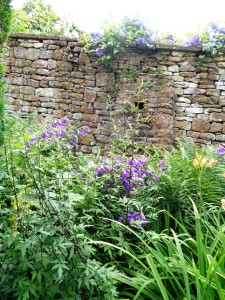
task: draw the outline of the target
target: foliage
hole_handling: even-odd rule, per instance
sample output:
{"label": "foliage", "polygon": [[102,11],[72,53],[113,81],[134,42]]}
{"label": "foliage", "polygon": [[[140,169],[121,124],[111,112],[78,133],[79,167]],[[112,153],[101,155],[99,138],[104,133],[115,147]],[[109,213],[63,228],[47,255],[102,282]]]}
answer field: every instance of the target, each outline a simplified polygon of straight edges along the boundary
{"label": "foliage", "polygon": [[119,52],[125,52],[125,47],[130,46],[141,45],[145,44],[149,47],[151,47],[153,39],[153,32],[146,27],[140,20],[134,19],[124,18],[121,24],[114,24],[112,25],[106,24],[103,29],[103,32],[99,32],[91,34],[90,36],[86,36],[86,43],[85,47],[86,51],[95,53],[99,57],[98,61],[106,67],[111,68],[113,63],[112,61],[115,56],[119,54]]}
{"label": "foliage", "polygon": [[[11,11],[10,0],[0,0],[0,57],[1,59],[2,48],[3,44],[7,37],[10,29],[11,15]],[[0,144],[2,144],[4,135],[4,94],[5,90],[4,85],[4,68],[2,64],[0,64]]]}
{"label": "foliage", "polygon": [[[174,220],[179,228],[180,233],[175,232],[172,228],[169,232],[157,233],[153,231],[142,231],[141,233],[125,226],[117,224],[120,229],[133,235],[139,242],[134,243],[112,244],[105,242],[92,242],[102,245],[110,247],[124,254],[123,261],[113,263],[117,265],[125,275],[119,276],[117,279],[127,286],[120,293],[121,296],[139,300],[150,299],[154,300],[163,299],[167,300],[180,299],[194,299],[202,300],[206,299],[215,300],[224,299],[225,293],[224,270],[225,256],[224,218],[223,213],[220,209],[214,211],[207,211],[210,218],[210,223],[201,217],[193,201],[189,201],[194,206],[189,221],[193,222],[194,232],[190,231],[179,222],[179,220]],[[128,266],[127,265],[127,260],[134,262]],[[163,213],[168,214],[165,210]]]}
{"label": "foliage", "polygon": [[114,278],[117,271],[112,267],[105,267],[95,259],[95,248],[87,246],[87,227],[79,214],[79,206],[86,206],[81,202],[85,200],[85,195],[79,194],[80,188],[77,182],[83,178],[74,179],[72,168],[74,157],[72,153],[77,138],[87,132],[87,128],[73,128],[68,120],[54,121],[48,124],[46,128],[38,128],[30,124],[31,136],[26,125],[22,120],[18,125],[15,120],[9,119],[5,143],[1,153],[1,208],[0,255],[1,273],[0,294],[6,299],[115,299],[117,295]]}
{"label": "foliage", "polygon": [[66,18],[61,18],[56,14],[53,11],[50,5],[46,4],[44,0],[27,0],[24,4],[21,9],[13,9],[12,32],[16,32],[35,33],[53,35],[73,35],[81,32],[74,23],[70,22]]}
{"label": "foliage", "polygon": [[0,279],[0,291],[2,299],[122,299],[126,297],[132,299],[205,299],[208,294],[210,299],[220,299],[225,293],[223,270],[224,260],[223,215],[220,206],[225,207],[224,192],[224,172],[225,150],[224,146],[198,149],[189,139],[180,142],[177,147],[165,152],[152,146],[140,155],[138,146],[130,141],[111,150],[107,156],[83,155],[79,150],[78,140],[92,131],[87,126],[79,127],[68,119],[54,120],[48,119],[44,124],[36,124],[33,119],[23,120],[14,115],[6,119],[6,134],[4,143],[0,148]]}
{"label": "foliage", "polygon": [[[172,215],[177,218],[181,218],[182,222],[189,224],[189,216],[190,210],[189,199],[192,199],[200,210],[203,208],[203,202],[207,205],[212,204],[216,206],[224,194],[225,182],[223,177],[224,163],[218,156],[214,147],[198,148],[191,139],[185,139],[179,143],[177,148],[174,148],[170,151],[166,151],[162,154],[167,167],[158,186],[157,193],[153,196],[157,197],[160,204],[160,209],[165,209]],[[173,220],[166,218],[163,222],[162,228],[169,228],[173,225]],[[201,160],[196,163],[196,158]],[[202,158],[204,158],[203,163],[200,163]],[[210,161],[215,163],[210,164]],[[207,219],[207,214],[205,216]]]}

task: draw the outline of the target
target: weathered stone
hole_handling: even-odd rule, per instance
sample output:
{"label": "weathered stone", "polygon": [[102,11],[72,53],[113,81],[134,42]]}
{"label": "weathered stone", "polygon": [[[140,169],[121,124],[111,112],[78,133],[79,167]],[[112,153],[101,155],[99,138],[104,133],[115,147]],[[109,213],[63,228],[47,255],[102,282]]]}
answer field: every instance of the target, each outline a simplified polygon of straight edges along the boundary
{"label": "weathered stone", "polygon": [[61,60],[63,57],[63,50],[61,49],[57,49],[53,51],[52,58],[56,60]]}
{"label": "weathered stone", "polygon": [[93,114],[94,112],[94,111],[93,107],[82,106],[81,108],[81,112],[87,114]]}
{"label": "weathered stone", "polygon": [[32,65],[33,68],[47,68],[48,64],[48,61],[44,60],[37,60],[33,62]]}
{"label": "weathered stone", "polygon": [[39,87],[40,83],[38,80],[28,79],[27,80],[27,85],[34,87]]}
{"label": "weathered stone", "polygon": [[176,121],[175,123],[175,127],[179,128],[180,129],[190,130],[191,128],[191,123],[187,121]]}
{"label": "weathered stone", "polygon": [[60,70],[64,71],[68,71],[68,72],[72,71],[73,68],[71,63],[66,62],[62,61],[57,61],[56,66],[56,71],[62,71]]}
{"label": "weathered stone", "polygon": [[210,116],[210,120],[212,121],[219,122],[225,122],[225,114],[223,113],[212,113]]}
{"label": "weathered stone", "polygon": [[86,88],[84,92],[84,101],[86,102],[90,102],[90,103],[95,101],[96,97],[96,92],[95,90]]}
{"label": "weathered stone", "polygon": [[196,76],[196,78],[204,79],[208,78],[208,73],[198,73]]}
{"label": "weathered stone", "polygon": [[183,63],[180,67],[180,72],[191,72],[195,70],[194,66],[190,65],[187,63]]}
{"label": "weathered stone", "polygon": [[216,135],[215,140],[219,142],[225,142],[225,135]]}
{"label": "weathered stone", "polygon": [[37,75],[41,75],[48,76],[50,75],[50,71],[45,69],[37,69],[36,72]]}
{"label": "weathered stone", "polygon": [[215,96],[219,96],[220,95],[220,91],[219,91],[215,89],[209,89],[207,90],[206,91],[206,95]]}
{"label": "weathered stone", "polygon": [[191,102],[192,101],[188,98],[183,97],[179,97],[178,99],[178,103],[183,103],[190,104]]}
{"label": "weathered stone", "polygon": [[90,59],[88,55],[85,53],[80,53],[79,58],[79,63],[88,64],[90,63]]}
{"label": "weathered stone", "polygon": [[168,71],[171,72],[178,73],[179,71],[179,66],[175,65],[170,66],[168,67]]}
{"label": "weathered stone", "polygon": [[96,85],[99,87],[108,86],[112,87],[115,83],[115,75],[112,73],[97,73],[96,76]]}
{"label": "weathered stone", "polygon": [[14,54],[15,58],[21,58],[25,59],[26,57],[27,49],[26,49],[23,47],[15,47],[14,50]]}
{"label": "weathered stone", "polygon": [[26,53],[25,56],[25,58],[32,61],[36,60],[40,58],[40,50],[38,49],[29,48]]}
{"label": "weathered stone", "polygon": [[185,52],[182,52],[178,51],[180,52],[176,51],[172,51],[171,55],[174,56],[176,56],[181,57],[185,55]]}
{"label": "weathered stone", "polygon": [[54,93],[54,90],[51,88],[39,88],[37,89],[36,89],[35,93],[36,95],[42,97],[40,96],[47,97],[51,97],[49,98],[53,97]]}
{"label": "weathered stone", "polygon": [[186,112],[189,114],[198,114],[203,113],[203,108],[198,108],[200,107],[196,108],[190,107],[189,109],[189,107],[185,109],[185,113]]}
{"label": "weathered stone", "polygon": [[225,68],[225,62],[218,62],[218,67],[221,68]]}
{"label": "weathered stone", "polygon": [[220,76],[213,73],[209,73],[207,78],[210,80],[217,81],[215,80],[220,80],[218,79],[222,77],[222,75]]}
{"label": "weathered stone", "polygon": [[85,134],[79,137],[79,144],[86,145],[90,145],[90,146],[95,144],[94,138],[92,134]]}
{"label": "weathered stone", "polygon": [[200,120],[193,120],[192,125],[192,129],[193,131],[202,132],[206,132],[210,129],[209,128],[210,125],[208,121]]}
{"label": "weathered stone", "polygon": [[199,137],[202,139],[211,141],[215,140],[215,135],[211,133],[200,133]]}
{"label": "weathered stone", "polygon": [[172,79],[176,82],[180,82],[184,81],[184,77],[176,75],[177,76],[172,76]]}
{"label": "weathered stone", "polygon": [[213,122],[210,127],[209,131],[213,133],[217,132],[221,132],[222,128],[222,124],[220,123]]}

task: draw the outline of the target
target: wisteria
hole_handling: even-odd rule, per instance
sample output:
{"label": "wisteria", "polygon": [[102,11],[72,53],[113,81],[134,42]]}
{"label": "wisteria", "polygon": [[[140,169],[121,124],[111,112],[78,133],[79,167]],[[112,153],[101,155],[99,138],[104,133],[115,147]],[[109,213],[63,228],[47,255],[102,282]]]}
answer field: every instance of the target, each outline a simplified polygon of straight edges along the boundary
{"label": "wisteria", "polygon": [[201,40],[200,36],[196,35],[188,37],[187,37],[183,44],[185,46],[197,46],[201,44]]}

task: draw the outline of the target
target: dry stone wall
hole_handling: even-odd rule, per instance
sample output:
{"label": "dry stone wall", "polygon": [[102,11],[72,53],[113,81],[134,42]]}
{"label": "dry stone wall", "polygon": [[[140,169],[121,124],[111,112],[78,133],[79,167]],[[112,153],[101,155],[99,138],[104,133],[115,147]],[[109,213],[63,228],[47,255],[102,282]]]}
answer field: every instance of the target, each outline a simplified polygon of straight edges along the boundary
{"label": "dry stone wall", "polygon": [[225,143],[225,56],[223,55],[213,58],[209,56],[199,65],[200,48],[188,48],[169,45],[155,45],[151,50],[143,47],[127,49],[126,53],[120,55],[114,60],[112,70],[107,70],[97,64],[97,56],[89,56],[85,53],[82,45],[74,39],[35,35],[16,34],[11,35],[5,48],[6,79],[8,87],[6,102],[6,107],[9,112],[18,112],[23,115],[35,112],[40,117],[51,115],[56,118],[67,117],[73,120],[76,125],[90,125],[92,134],[81,141],[83,151],[88,153],[97,151],[97,146],[104,147],[109,144],[115,132],[121,137],[125,137],[126,127],[137,131],[132,133],[133,139],[143,144],[152,143],[163,146],[173,144],[177,137],[184,135],[191,137],[199,144]]}

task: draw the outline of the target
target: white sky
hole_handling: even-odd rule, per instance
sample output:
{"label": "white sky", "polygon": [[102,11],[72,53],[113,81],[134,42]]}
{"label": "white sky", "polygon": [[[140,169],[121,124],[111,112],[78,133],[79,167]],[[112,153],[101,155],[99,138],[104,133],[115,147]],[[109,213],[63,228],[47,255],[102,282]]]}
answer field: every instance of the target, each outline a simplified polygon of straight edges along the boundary
{"label": "white sky", "polygon": [[[50,4],[54,12],[61,16],[66,16],[72,20],[78,27],[88,32],[98,31],[102,23],[107,20],[110,20],[118,22],[125,16],[135,17],[139,18],[148,24],[153,28],[161,32],[180,33],[195,32],[200,25],[208,24],[210,22],[221,21],[225,21],[225,0],[216,0],[212,1],[208,0],[129,0],[46,0],[46,3]],[[13,7],[20,8],[25,1],[23,0],[12,0]]]}

